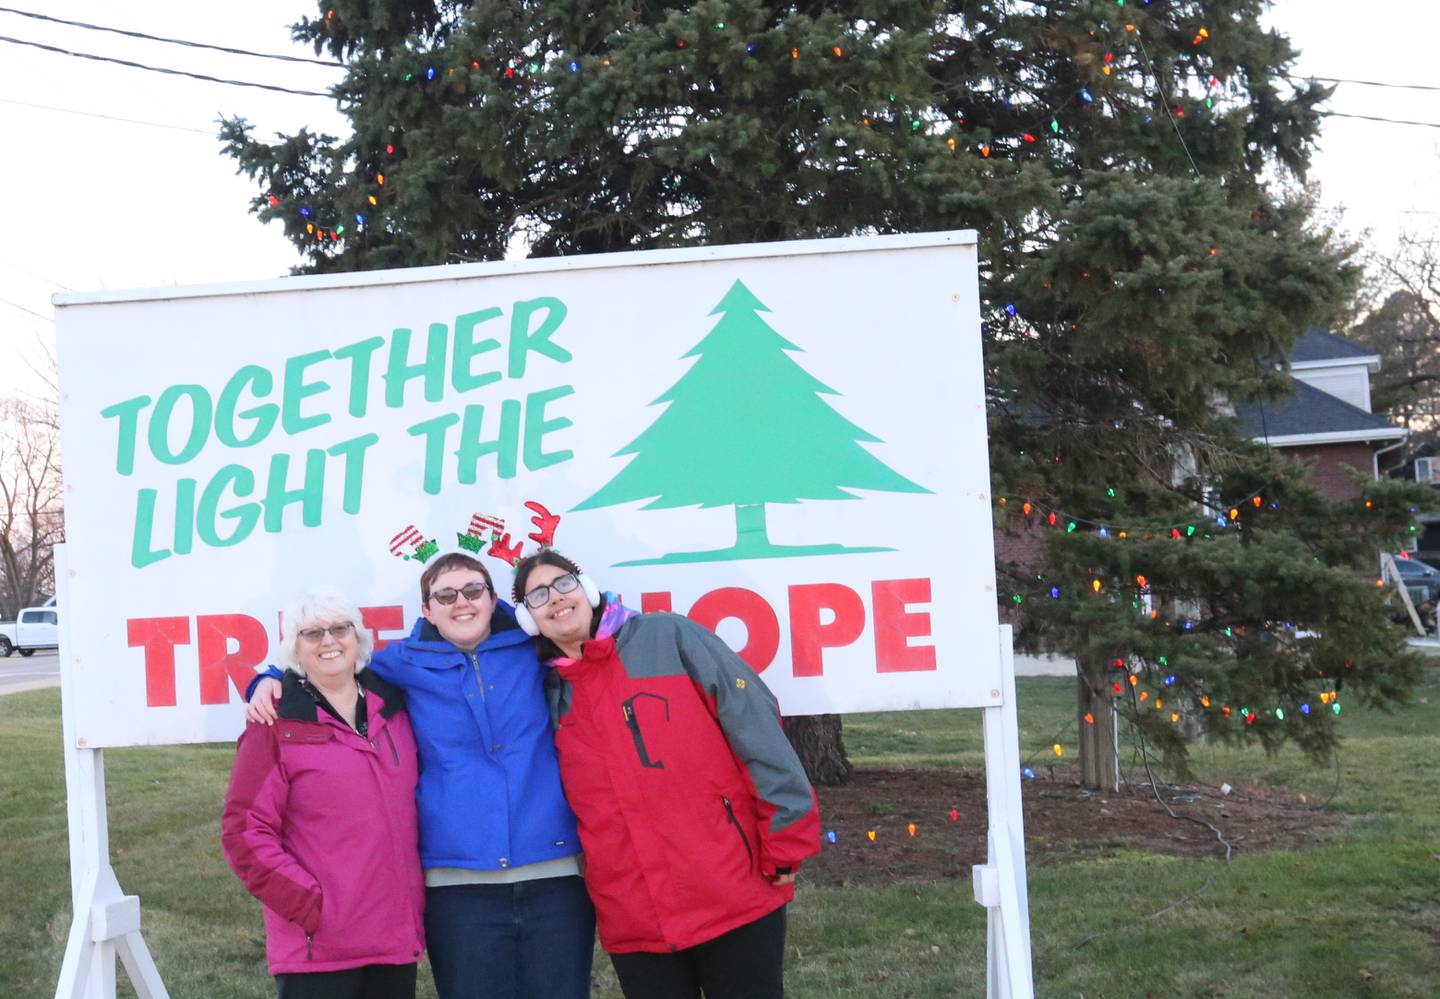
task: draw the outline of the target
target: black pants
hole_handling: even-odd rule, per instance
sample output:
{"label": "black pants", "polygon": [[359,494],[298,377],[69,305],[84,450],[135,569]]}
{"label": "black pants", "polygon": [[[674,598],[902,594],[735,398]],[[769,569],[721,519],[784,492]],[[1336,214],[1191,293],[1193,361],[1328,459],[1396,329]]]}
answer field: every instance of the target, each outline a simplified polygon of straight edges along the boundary
{"label": "black pants", "polygon": [[783,906],[770,914],[699,945],[671,953],[625,953],[609,955],[626,999],[698,999],[702,994],[708,999],[780,999],[783,995],[783,966],[786,910]]}
{"label": "black pants", "polygon": [[278,999],[414,999],[416,992],[417,964],[393,965],[376,964],[353,969],[329,972],[277,974]]}

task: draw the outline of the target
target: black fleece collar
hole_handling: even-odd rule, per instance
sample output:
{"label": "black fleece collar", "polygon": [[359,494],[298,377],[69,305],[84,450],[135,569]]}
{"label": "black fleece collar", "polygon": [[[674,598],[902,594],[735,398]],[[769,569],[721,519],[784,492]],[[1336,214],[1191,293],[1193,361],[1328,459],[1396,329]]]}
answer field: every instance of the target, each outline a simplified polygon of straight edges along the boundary
{"label": "black fleece collar", "polygon": [[[281,696],[277,706],[277,715],[284,719],[313,722],[318,721],[319,706],[301,676],[288,669],[283,676]],[[383,700],[380,716],[388,719],[405,706],[405,696],[403,690],[383,680],[367,668],[356,675],[363,691],[376,693]]]}

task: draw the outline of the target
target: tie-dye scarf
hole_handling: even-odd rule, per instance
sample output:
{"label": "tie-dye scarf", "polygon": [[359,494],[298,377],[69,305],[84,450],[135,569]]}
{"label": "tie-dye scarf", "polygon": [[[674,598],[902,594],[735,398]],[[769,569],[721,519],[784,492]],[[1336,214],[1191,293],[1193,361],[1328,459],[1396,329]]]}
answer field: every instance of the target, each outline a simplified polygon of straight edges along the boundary
{"label": "tie-dye scarf", "polygon": [[[607,591],[605,595],[605,610],[601,618],[595,637],[601,639],[613,636],[625,622],[634,617],[639,613],[623,605],[620,595]],[[550,661],[550,665],[563,665],[575,661],[567,657],[561,657]]]}

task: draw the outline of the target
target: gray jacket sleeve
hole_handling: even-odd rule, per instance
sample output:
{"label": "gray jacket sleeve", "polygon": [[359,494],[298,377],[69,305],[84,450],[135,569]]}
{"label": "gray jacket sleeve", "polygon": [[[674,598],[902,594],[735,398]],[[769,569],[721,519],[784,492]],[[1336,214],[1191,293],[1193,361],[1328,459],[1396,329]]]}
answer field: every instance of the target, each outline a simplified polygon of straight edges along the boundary
{"label": "gray jacket sleeve", "polygon": [[801,763],[783,732],[778,702],[757,674],[717,636],[684,616],[665,615],[673,625],[676,646],[687,674],[715,701],[720,725],[732,749],[744,764],[761,801],[774,808],[767,828],[777,833],[807,818],[815,809],[814,794]]}

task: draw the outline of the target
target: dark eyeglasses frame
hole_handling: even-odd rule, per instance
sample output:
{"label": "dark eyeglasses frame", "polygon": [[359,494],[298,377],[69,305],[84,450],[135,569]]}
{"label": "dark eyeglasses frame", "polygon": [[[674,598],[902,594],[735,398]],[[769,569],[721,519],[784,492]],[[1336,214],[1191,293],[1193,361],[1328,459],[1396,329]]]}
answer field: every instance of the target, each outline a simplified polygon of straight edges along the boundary
{"label": "dark eyeglasses frame", "polygon": [[459,596],[463,595],[467,601],[474,603],[490,591],[491,587],[482,582],[476,581],[467,584],[458,590],[450,587],[432,591],[429,598],[442,606],[449,606],[454,604]]}
{"label": "dark eyeglasses frame", "polygon": [[523,595],[524,603],[532,610],[538,609],[548,603],[551,597],[551,591],[563,594],[572,592],[581,585],[575,573],[567,573],[557,577],[548,584],[540,584]]}
{"label": "dark eyeglasses frame", "polygon": [[342,641],[357,630],[355,624],[349,620],[324,627],[314,627],[302,629],[297,632],[297,636],[308,643],[317,645],[322,643],[327,633],[338,642]]}

